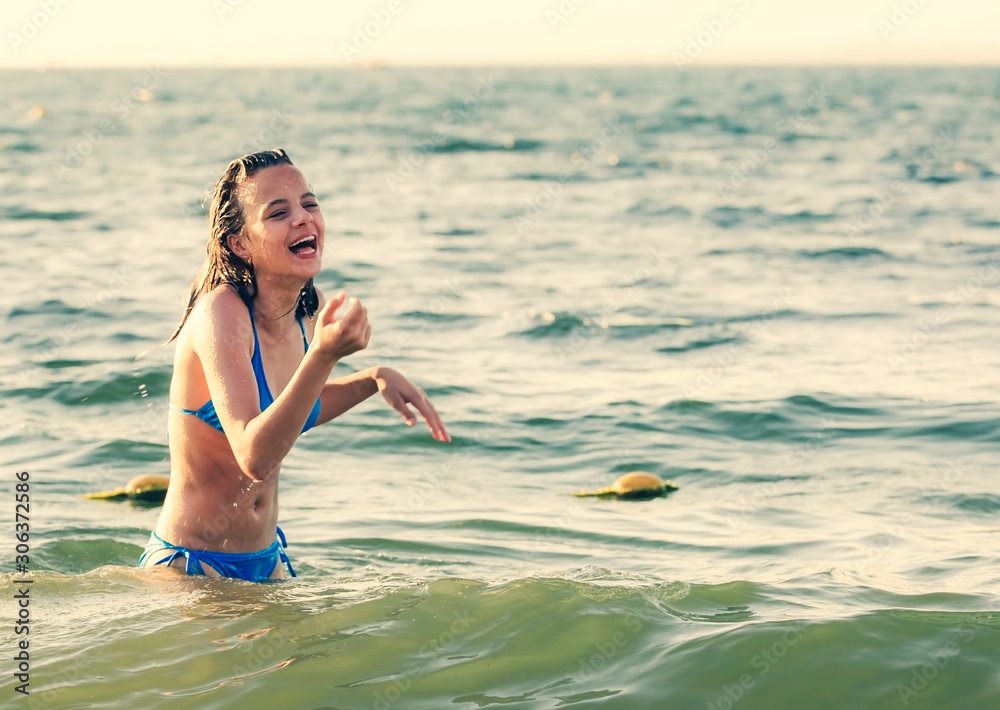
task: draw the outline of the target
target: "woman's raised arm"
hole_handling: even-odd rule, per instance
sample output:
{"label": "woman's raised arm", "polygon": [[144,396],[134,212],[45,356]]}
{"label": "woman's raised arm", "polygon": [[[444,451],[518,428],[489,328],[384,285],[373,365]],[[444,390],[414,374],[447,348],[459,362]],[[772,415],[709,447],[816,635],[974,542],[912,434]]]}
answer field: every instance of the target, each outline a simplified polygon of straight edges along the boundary
{"label": "woman's raised arm", "polygon": [[287,385],[264,412],[260,412],[259,395],[251,361],[253,342],[246,329],[238,325],[247,320],[247,310],[238,295],[230,289],[220,289],[204,298],[203,310],[192,324],[199,330],[194,333],[195,351],[202,363],[211,398],[236,460],[243,472],[253,480],[263,480],[279,469],[282,461],[298,437],[336,362],[341,358],[364,347],[370,332],[365,311],[355,299],[341,320],[334,313],[346,298],[342,292],[319,312],[313,344],[300,362]]}

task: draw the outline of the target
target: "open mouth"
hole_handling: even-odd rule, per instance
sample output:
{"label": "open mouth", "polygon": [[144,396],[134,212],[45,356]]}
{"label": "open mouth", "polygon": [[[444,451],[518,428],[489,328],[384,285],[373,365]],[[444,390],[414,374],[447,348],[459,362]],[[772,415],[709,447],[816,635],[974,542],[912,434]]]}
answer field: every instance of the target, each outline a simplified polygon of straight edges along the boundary
{"label": "open mouth", "polygon": [[312,235],[304,237],[292,243],[289,248],[294,254],[303,256],[315,254],[317,252],[316,245],[316,237]]}

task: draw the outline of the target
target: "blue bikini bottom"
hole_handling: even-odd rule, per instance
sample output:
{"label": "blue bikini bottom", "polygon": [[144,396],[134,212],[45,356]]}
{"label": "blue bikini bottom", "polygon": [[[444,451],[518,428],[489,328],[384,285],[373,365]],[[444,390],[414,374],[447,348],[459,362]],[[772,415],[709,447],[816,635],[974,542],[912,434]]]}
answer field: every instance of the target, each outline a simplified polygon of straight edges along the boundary
{"label": "blue bikini bottom", "polygon": [[139,560],[140,567],[150,554],[166,550],[174,550],[172,554],[155,563],[169,565],[176,559],[182,556],[186,558],[185,572],[189,575],[206,575],[202,563],[208,564],[224,577],[260,582],[269,580],[279,562],[284,563],[291,577],[297,577],[284,550],[288,546],[282,530],[277,527],[277,538],[271,546],[261,551],[248,553],[230,553],[194,550],[166,542],[153,531],[145,550]]}

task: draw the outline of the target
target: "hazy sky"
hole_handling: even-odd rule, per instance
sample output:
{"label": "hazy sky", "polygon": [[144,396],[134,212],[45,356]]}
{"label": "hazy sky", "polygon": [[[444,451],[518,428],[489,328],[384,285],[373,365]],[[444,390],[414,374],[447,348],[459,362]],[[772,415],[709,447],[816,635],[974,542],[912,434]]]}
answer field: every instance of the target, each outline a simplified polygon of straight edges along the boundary
{"label": "hazy sky", "polygon": [[305,0],[2,0],[0,66],[227,65],[459,64],[658,64],[825,63],[848,64],[1000,64],[1000,0],[710,0],[703,2],[672,0],[359,0],[355,2]]}

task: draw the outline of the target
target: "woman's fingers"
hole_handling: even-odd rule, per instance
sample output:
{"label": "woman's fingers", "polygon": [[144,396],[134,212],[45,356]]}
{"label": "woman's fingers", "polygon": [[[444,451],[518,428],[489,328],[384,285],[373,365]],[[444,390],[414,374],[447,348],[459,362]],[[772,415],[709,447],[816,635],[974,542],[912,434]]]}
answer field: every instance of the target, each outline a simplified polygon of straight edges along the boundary
{"label": "woman's fingers", "polygon": [[417,419],[416,415],[409,409],[407,400],[401,396],[400,396],[393,401],[393,407],[402,415],[405,422],[408,426],[412,426],[416,423]]}
{"label": "woman's fingers", "polygon": [[[367,318],[367,310],[356,297],[347,298],[345,293],[342,289],[324,308],[318,322],[318,333],[322,333],[323,340],[327,343],[327,350],[337,358],[344,357],[367,347],[371,333],[371,327]],[[335,315],[336,310],[346,302],[348,308],[339,319]]]}
{"label": "woman's fingers", "polygon": [[340,290],[332,299],[328,301],[320,315],[318,322],[321,325],[331,324],[336,322],[336,312],[343,304],[346,299],[346,291]]}
{"label": "woman's fingers", "polygon": [[351,305],[348,311],[342,320],[343,326],[343,330],[348,336],[356,347],[357,350],[363,349],[367,346],[371,332],[371,327],[367,317],[367,311],[360,303],[357,299],[352,299]]}
{"label": "woman's fingers", "polygon": [[413,405],[424,418],[434,438],[440,441],[447,442],[451,441],[437,412],[426,396],[421,390],[417,389],[413,396],[407,397],[401,393],[392,403],[393,407],[402,414],[407,425],[413,426],[418,418],[407,406],[408,403]]}
{"label": "woman's fingers", "polygon": [[[319,321],[320,325],[334,325],[338,323],[351,323],[360,318],[367,318],[367,311],[356,297],[347,298],[345,291],[341,290],[327,303],[322,312]],[[348,308],[340,318],[336,318],[336,312],[346,301]]]}
{"label": "woman's fingers", "polygon": [[442,441],[451,441],[436,410],[421,389],[419,392],[420,396],[413,403],[423,416],[435,438]]}
{"label": "woman's fingers", "polygon": [[428,424],[430,430],[435,439],[444,442],[450,442],[451,440],[444,427],[443,423],[437,413],[429,402],[426,402],[426,409],[421,409],[418,407],[423,415]]}
{"label": "woman's fingers", "polygon": [[434,438],[439,441],[450,442],[451,440],[437,412],[422,389],[414,385],[399,373],[387,367],[375,368],[374,376],[379,389],[390,406],[400,413],[407,425],[412,426],[417,422],[417,416],[407,405],[412,404],[425,419]]}

